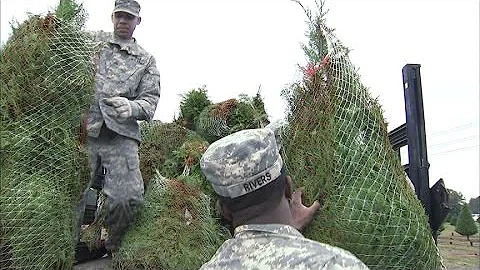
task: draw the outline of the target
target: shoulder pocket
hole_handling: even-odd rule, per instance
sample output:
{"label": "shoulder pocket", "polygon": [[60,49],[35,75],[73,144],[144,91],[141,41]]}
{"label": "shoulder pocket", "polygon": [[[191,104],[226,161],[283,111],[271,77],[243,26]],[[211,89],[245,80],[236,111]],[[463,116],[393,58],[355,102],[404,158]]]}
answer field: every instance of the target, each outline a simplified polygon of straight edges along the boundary
{"label": "shoulder pocket", "polygon": [[127,165],[129,170],[133,170],[138,168],[139,166],[139,158],[136,156],[128,156],[126,157],[127,161]]}

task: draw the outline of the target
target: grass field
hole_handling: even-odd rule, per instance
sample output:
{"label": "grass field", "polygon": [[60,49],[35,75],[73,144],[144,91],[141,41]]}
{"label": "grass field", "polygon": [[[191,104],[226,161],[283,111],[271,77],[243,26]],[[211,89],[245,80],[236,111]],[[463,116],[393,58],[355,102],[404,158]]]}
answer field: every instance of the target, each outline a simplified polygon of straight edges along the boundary
{"label": "grass field", "polygon": [[472,247],[466,236],[463,236],[455,232],[455,227],[449,224],[445,224],[445,229],[438,238],[438,247],[442,256],[445,265],[448,270],[453,269],[480,269],[480,236],[478,233],[470,237],[470,241],[472,241],[473,245]]}

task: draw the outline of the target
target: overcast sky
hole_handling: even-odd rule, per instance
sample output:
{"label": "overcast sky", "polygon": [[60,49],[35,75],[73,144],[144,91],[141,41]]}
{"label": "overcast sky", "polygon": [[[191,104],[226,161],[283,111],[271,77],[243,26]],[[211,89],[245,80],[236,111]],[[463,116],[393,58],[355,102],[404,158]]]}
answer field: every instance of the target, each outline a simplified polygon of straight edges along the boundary
{"label": "overcast sky", "polygon": [[[351,50],[351,61],[359,70],[363,84],[369,87],[372,97],[379,97],[390,131],[405,122],[405,115],[402,80],[402,67],[408,63],[421,64],[421,70],[428,150],[430,186],[443,177],[448,188],[461,192],[467,200],[480,194],[479,158],[479,0],[473,0],[355,0],[326,0],[328,27],[335,28],[337,37]],[[241,93],[254,95],[260,86],[270,119],[283,118],[285,104],[279,92],[298,75],[297,64],[303,64],[305,60],[300,44],[305,42],[306,18],[299,5],[287,0],[161,0],[140,0],[142,21],[134,35],[142,46],[155,56],[161,75],[162,93],[155,118],[169,123],[177,114],[180,94],[206,84],[211,101],[217,102],[236,97]],[[56,6],[58,0],[1,0],[1,42],[5,43],[10,33],[9,23],[14,19],[22,21],[28,12],[44,14]],[[83,0],[84,5],[89,15],[86,27],[92,30],[112,31],[110,16],[114,0]],[[408,162],[405,146],[402,150],[403,164]],[[312,7],[311,0],[302,2]]]}

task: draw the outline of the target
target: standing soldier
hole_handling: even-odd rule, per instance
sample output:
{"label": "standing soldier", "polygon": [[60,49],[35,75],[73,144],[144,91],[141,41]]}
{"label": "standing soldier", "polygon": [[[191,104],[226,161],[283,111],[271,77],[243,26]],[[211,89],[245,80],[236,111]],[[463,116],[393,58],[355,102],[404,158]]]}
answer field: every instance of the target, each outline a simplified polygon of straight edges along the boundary
{"label": "standing soldier", "polygon": [[[132,36],[136,27],[141,21],[139,3],[133,0],[116,0],[111,17],[114,32],[103,42],[98,61],[95,80],[96,89],[94,101],[86,116],[86,129],[87,135],[86,144],[90,157],[92,177],[85,193],[87,193],[94,180],[93,173],[97,171],[100,165],[106,170],[102,192],[106,198],[101,210],[105,215],[105,223],[108,233],[108,237],[104,244],[108,252],[116,251],[126,230],[133,222],[139,206],[143,202],[144,186],[139,166],[138,148],[141,140],[139,126],[136,120],[151,120],[154,115],[160,94],[160,75],[154,57],[144,50]],[[85,207],[85,195],[79,205],[77,225],[77,237],[79,237],[79,230]]]}

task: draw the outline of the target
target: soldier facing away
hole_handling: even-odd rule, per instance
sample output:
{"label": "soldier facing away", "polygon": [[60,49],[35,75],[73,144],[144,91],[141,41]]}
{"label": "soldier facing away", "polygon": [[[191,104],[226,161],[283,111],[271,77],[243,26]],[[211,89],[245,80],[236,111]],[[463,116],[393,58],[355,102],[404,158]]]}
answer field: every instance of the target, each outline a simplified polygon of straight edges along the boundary
{"label": "soldier facing away", "polygon": [[223,138],[211,144],[200,160],[201,169],[217,194],[221,210],[224,217],[231,222],[234,228],[234,238],[227,240],[217,251],[210,261],[204,264],[201,269],[368,269],[366,265],[351,253],[345,250],[305,238],[300,232],[312,219],[314,215],[320,208],[320,204],[316,202],[309,207],[303,206],[300,189],[292,193],[292,181],[285,171],[283,162],[278,150],[274,133],[269,127],[261,129],[253,129],[240,131]]}
{"label": "soldier facing away", "polygon": [[[102,192],[107,197],[101,210],[105,215],[105,223],[108,233],[108,238],[105,243],[105,248],[110,252],[118,249],[121,240],[126,230],[133,222],[138,210],[138,206],[143,203],[144,185],[139,166],[138,148],[141,140],[139,126],[137,120],[151,120],[154,115],[160,95],[160,75],[157,69],[155,58],[143,49],[132,36],[136,27],[141,21],[139,3],[133,0],[116,0],[111,17],[113,25],[113,35],[109,35],[102,43],[96,71],[95,84],[96,89],[94,101],[85,117],[87,137],[86,144],[90,157],[92,178],[86,190],[86,195],[94,180],[93,174],[101,166],[106,170]],[[77,239],[86,203],[85,195],[78,207],[77,228]]]}

